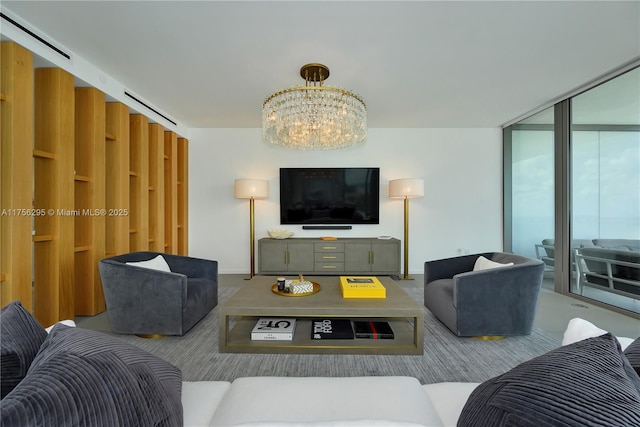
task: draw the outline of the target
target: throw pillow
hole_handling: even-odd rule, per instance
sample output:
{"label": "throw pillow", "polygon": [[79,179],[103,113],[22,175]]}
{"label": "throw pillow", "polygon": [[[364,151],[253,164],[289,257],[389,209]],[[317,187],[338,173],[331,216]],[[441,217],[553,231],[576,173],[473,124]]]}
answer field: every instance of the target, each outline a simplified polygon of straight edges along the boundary
{"label": "throw pillow", "polygon": [[71,327],[76,327],[76,325],[75,321],[70,319],[65,319],[67,320],[62,320],[46,328],[45,329],[47,333],[50,333],[54,326],[60,323]]}
{"label": "throw pillow", "polygon": [[24,420],[47,420],[48,425],[137,426],[182,426],[183,416],[181,398],[182,375],[179,369],[159,358],[121,340],[98,332],[61,325],[55,326],[46,339],[22,382],[3,400],[0,409],[0,425],[23,425]]}
{"label": "throw pillow", "polygon": [[146,261],[133,262],[126,262],[127,265],[129,265],[146,268],[167,272],[171,272],[170,268],[165,259],[162,255],[158,255],[154,258]]}
{"label": "throw pillow", "polygon": [[628,360],[635,371],[640,375],[640,337],[634,341],[624,350],[624,354]]}
{"label": "throw pillow", "polygon": [[491,425],[546,426],[556,425],[582,427],[586,425],[597,426],[623,426],[640,425],[640,379],[621,352],[618,343],[610,333],[561,347],[522,364],[502,375],[482,383],[472,392],[463,409],[458,423],[458,427]]}
{"label": "throw pillow", "polygon": [[474,265],[473,271],[478,271],[495,268],[510,266],[512,266],[513,262],[504,264],[492,261],[483,256],[479,256]]}
{"label": "throw pillow", "polygon": [[0,390],[1,398],[5,397],[25,376],[42,343],[46,340],[47,334],[43,327],[38,322],[22,305],[20,301],[13,301],[0,310]]}
{"label": "throw pillow", "polygon": [[[589,321],[579,318],[572,318],[569,322],[563,336],[562,345],[567,345],[585,339],[602,335],[608,332],[602,329],[601,329]],[[632,338],[620,337],[616,337],[620,344],[623,352],[633,340]]]}

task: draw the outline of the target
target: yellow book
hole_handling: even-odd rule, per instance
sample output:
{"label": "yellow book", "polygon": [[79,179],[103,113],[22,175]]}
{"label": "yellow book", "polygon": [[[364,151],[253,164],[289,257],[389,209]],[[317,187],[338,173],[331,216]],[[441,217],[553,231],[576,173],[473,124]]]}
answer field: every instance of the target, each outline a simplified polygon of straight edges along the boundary
{"label": "yellow book", "polygon": [[378,279],[372,276],[340,276],[340,282],[343,298],[386,298],[386,289]]}

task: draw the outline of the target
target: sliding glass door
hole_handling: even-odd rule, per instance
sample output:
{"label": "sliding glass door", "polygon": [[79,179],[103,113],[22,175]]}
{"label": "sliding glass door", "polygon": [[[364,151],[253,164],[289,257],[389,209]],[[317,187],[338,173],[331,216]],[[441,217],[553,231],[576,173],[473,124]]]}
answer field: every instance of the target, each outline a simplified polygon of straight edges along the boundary
{"label": "sliding glass door", "polygon": [[504,154],[505,250],[543,260],[546,268],[544,287],[560,292],[590,299],[635,313],[640,313],[640,68],[635,68],[510,126],[504,128]]}
{"label": "sliding glass door", "polygon": [[571,232],[574,237],[584,241],[575,251],[574,255],[577,259],[576,272],[570,286],[571,292],[632,311],[640,313],[640,116],[638,108],[640,93],[640,69],[636,69],[572,98],[571,146]]}

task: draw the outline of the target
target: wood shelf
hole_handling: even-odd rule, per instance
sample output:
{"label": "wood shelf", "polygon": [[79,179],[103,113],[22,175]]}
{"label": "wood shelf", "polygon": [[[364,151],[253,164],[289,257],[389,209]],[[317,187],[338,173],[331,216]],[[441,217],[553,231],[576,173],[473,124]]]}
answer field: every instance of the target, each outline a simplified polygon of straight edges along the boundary
{"label": "wood shelf", "polygon": [[42,150],[34,149],[32,150],[33,154],[31,155],[35,158],[46,159],[56,160],[56,156],[54,153]]}
{"label": "wood shelf", "polygon": [[[33,199],[34,175],[33,143],[34,135],[34,74],[32,53],[16,43],[4,40],[1,44],[0,98],[3,104],[0,110],[0,191],[3,207],[26,208],[32,207]],[[0,243],[0,267],[2,283],[0,287],[0,306],[4,306],[14,300],[19,300],[27,311],[33,311],[32,282],[33,251],[31,238],[33,218],[26,216],[1,216],[0,221],[1,236]]]}
{"label": "wood shelf", "polygon": [[[79,170],[75,165],[75,149],[74,145],[75,123],[75,77],[61,68],[36,68],[35,73],[34,85],[35,115],[34,150],[35,154],[51,153],[52,155],[37,156],[34,162],[34,207],[69,212],[75,210],[74,170]],[[75,215],[48,215],[33,217],[34,227],[39,235],[52,235],[50,240],[39,240],[33,249],[34,257],[33,297],[35,318],[43,325],[50,325],[62,319],[73,319],[75,314],[74,279],[74,257]]]}
{"label": "wood shelf", "polygon": [[[105,309],[97,267],[99,259],[139,250],[150,250],[186,254],[186,173],[187,141],[140,114],[131,114],[128,106],[118,102],[107,102],[103,93],[92,87],[75,87],[75,77],[61,68],[34,68],[32,53],[12,41],[2,41],[2,72],[0,76],[1,125],[0,188],[3,205],[18,208],[53,209],[55,214],[36,217],[5,216],[1,217],[0,267],[2,282],[0,289],[1,306],[17,299],[44,325],[77,315],[93,315]],[[117,216],[85,214],[102,208],[127,214]]]}
{"label": "wood shelf", "polygon": [[149,235],[149,194],[148,190],[149,184],[149,122],[148,118],[140,114],[132,114],[129,116],[130,124],[130,171],[131,171],[129,184],[130,194],[130,203],[129,216],[130,228],[137,232],[130,234],[130,251],[144,251],[149,249],[148,241]]}
{"label": "wood shelf", "polygon": [[[108,166],[105,174],[106,180],[109,184],[106,188],[106,209],[130,209],[129,175],[130,165],[130,139],[129,108],[124,104],[116,102],[106,103],[106,135],[111,135],[114,139],[106,144],[106,162]],[[129,252],[129,216],[107,216],[105,220],[106,235],[105,249],[107,254],[115,255]]]}
{"label": "wood shelf", "polygon": [[163,243],[165,239],[165,231],[164,227],[165,215],[164,170],[164,130],[162,126],[158,124],[149,124],[149,164],[148,195],[149,207],[148,211],[149,237],[149,250],[160,252],[164,251]]}
{"label": "wood shelf", "polygon": [[178,138],[177,157],[177,223],[178,227],[177,234],[177,253],[183,255],[188,255],[188,140],[184,138]]}
{"label": "wood shelf", "polygon": [[[75,87],[75,182],[75,209],[93,211],[106,205],[106,109],[104,93],[92,87]],[[75,285],[74,290],[74,305],[75,315],[89,316],[99,314],[106,309],[98,267],[99,261],[105,257],[105,234],[106,218],[102,215],[79,215],[74,218],[75,235],[74,262]]]}
{"label": "wood shelf", "polygon": [[173,132],[168,131],[164,133],[164,191],[165,199],[164,222],[164,233],[165,251],[176,255],[179,251],[178,246],[178,231],[177,227],[178,221],[178,189],[177,185],[178,177],[178,136]]}

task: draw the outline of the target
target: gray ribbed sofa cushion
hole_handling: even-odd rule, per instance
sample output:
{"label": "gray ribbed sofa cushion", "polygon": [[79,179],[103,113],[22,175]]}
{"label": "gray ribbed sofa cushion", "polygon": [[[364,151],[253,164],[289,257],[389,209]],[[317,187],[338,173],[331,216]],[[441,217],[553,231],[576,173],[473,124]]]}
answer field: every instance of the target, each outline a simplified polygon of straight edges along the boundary
{"label": "gray ribbed sofa cushion", "polygon": [[183,418],[181,398],[182,377],[179,369],[155,356],[113,337],[93,331],[56,325],[46,339],[23,380],[0,404],[0,426],[25,426],[38,425],[61,426],[181,426]]}
{"label": "gray ribbed sofa cushion", "polygon": [[564,346],[519,365],[508,372],[483,383],[473,391],[465,405],[458,422],[458,427],[487,426],[565,426],[570,427],[597,426],[640,426],[640,379],[621,352],[618,342],[610,333]]}
{"label": "gray ribbed sofa cushion", "polygon": [[47,337],[46,331],[39,323],[22,305],[20,301],[13,301],[0,310],[0,374],[1,398],[5,397],[25,376],[41,345]]}

